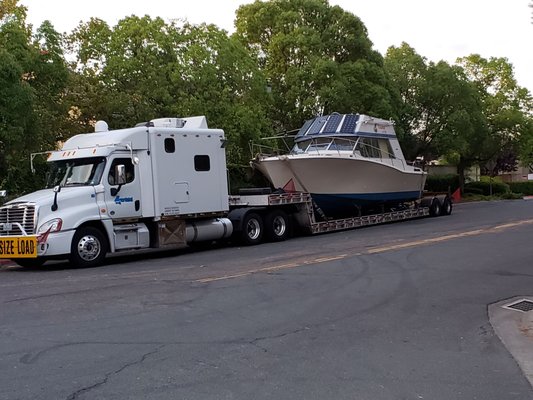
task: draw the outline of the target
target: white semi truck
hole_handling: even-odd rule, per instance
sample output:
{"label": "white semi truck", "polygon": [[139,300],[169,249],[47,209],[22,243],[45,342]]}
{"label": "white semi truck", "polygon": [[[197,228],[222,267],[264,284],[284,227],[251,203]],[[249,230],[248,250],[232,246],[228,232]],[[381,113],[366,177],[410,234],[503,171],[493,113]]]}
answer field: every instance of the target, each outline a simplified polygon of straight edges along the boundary
{"label": "white semi truck", "polygon": [[260,189],[236,196],[229,196],[225,152],[226,139],[222,130],[208,128],[205,116],[185,118],[161,118],[128,129],[108,130],[105,122],[99,120],[94,133],[76,135],[65,142],[61,150],[49,153],[50,173],[47,188],[15,199],[0,207],[0,258],[11,259],[23,266],[40,265],[49,259],[68,258],[73,266],[93,266],[101,264],[108,253],[131,252],[151,248],[159,249],[176,248],[196,242],[218,240],[233,237],[247,244],[256,244],[264,240],[283,241],[289,236],[292,227],[298,227],[310,233],[317,233],[414,218],[451,213],[451,202],[446,195],[425,198],[402,210],[343,219],[331,220],[318,216],[310,194],[301,192],[272,194]]}

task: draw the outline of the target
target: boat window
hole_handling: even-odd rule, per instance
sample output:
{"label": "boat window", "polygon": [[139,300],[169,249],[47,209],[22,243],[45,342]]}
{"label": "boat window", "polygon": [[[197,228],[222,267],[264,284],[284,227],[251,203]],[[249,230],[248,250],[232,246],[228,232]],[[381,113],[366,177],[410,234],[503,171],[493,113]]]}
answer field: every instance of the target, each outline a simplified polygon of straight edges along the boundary
{"label": "boat window", "polygon": [[309,146],[307,150],[307,152],[315,151],[326,150],[330,144],[332,140],[331,138],[318,138],[314,140],[313,140],[311,144]]}
{"label": "boat window", "polygon": [[357,148],[356,148],[360,153],[363,157],[372,158],[380,158],[380,153],[377,141],[377,139],[367,138],[360,138]]}
{"label": "boat window", "polygon": [[329,150],[348,151],[353,151],[355,143],[355,141],[347,139],[344,139],[334,138],[329,148]]}
{"label": "boat window", "polygon": [[378,141],[382,156],[382,158],[396,158],[394,154],[389,140],[385,139],[379,139]]}
{"label": "boat window", "polygon": [[356,148],[360,153],[363,157],[374,158],[395,158],[389,140],[385,139],[367,138],[361,138]]}
{"label": "boat window", "polygon": [[295,143],[295,144],[291,152],[293,154],[297,154],[304,153],[308,146],[310,141],[300,141],[302,142]]}

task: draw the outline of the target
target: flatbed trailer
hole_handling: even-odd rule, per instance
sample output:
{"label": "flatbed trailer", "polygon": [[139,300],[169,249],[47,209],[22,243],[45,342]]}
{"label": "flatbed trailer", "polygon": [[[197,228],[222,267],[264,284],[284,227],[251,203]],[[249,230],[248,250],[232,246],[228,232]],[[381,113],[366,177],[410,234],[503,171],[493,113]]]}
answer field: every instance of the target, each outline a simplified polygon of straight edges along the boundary
{"label": "flatbed trailer", "polygon": [[311,194],[300,192],[290,192],[292,193],[239,195],[228,197],[231,210],[228,216],[233,225],[234,236],[246,244],[256,244],[265,240],[274,241],[284,241],[290,234],[296,228],[308,234],[317,234],[337,231],[433,216],[449,215],[452,211],[452,202],[449,194],[435,193],[425,196],[414,202],[405,205],[400,209],[337,219],[329,218],[322,214],[313,202]]}

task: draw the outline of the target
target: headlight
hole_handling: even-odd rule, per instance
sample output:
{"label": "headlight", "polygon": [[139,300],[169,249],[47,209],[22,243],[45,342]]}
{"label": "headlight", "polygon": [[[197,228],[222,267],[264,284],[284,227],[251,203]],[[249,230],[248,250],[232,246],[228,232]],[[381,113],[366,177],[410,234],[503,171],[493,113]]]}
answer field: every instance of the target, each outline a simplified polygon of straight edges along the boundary
{"label": "headlight", "polygon": [[62,224],[62,220],[61,218],[57,218],[48,221],[42,224],[38,229],[37,233],[40,234],[47,232],[57,232],[61,230]]}

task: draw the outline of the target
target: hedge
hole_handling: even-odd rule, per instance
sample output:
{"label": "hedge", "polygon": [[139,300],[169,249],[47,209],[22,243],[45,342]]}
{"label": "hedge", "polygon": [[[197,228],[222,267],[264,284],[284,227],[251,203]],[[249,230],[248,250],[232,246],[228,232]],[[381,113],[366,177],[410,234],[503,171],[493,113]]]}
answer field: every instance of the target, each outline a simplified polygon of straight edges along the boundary
{"label": "hedge", "polygon": [[[465,185],[465,193],[482,194],[487,196],[491,194],[490,191],[490,182],[471,182]],[[493,195],[509,193],[510,191],[509,185],[499,182],[492,182],[492,193]],[[479,192],[482,191],[482,193]]]}
{"label": "hedge", "polygon": [[446,192],[449,190],[453,193],[459,186],[459,176],[456,174],[449,174],[447,175],[428,175],[426,181],[425,190],[432,192]]}
{"label": "hedge", "polygon": [[464,193],[465,194],[471,194],[480,195],[484,195],[484,190],[480,188],[475,187],[471,187],[465,186]]}
{"label": "hedge", "polygon": [[513,193],[520,193],[526,195],[533,195],[533,181],[525,181],[523,182],[513,182],[509,184],[510,188]]}

